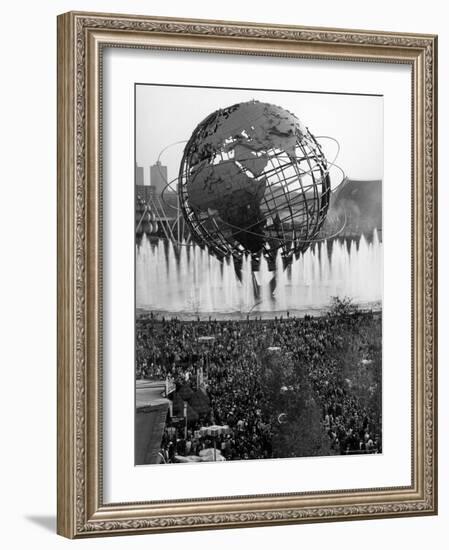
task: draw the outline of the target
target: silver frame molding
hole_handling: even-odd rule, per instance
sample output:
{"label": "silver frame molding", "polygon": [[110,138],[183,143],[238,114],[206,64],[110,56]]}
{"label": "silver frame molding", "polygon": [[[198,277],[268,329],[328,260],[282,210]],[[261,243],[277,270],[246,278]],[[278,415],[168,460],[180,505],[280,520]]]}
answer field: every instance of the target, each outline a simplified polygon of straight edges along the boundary
{"label": "silver frame molding", "polygon": [[[57,529],[59,534],[72,538],[106,535],[257,526],[297,523],[437,514],[437,173],[437,37],[432,35],[405,34],[230,22],[70,12],[58,17],[58,510]],[[123,47],[322,59],[409,64],[412,69],[412,159],[412,312],[403,312],[412,317],[412,485],[405,487],[274,495],[260,495],[139,503],[104,504],[102,493],[102,194],[101,123],[102,51],[103,47]]]}

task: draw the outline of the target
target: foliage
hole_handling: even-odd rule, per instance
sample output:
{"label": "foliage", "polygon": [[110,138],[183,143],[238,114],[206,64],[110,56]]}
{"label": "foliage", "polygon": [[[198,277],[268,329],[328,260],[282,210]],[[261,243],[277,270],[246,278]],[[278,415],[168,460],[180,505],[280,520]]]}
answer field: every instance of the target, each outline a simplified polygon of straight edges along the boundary
{"label": "foliage", "polygon": [[346,317],[356,314],[359,310],[357,306],[353,302],[351,298],[347,297],[341,298],[337,296],[331,297],[331,305],[329,310],[328,315],[332,317],[339,317],[337,318]]}
{"label": "foliage", "polygon": [[267,352],[261,357],[263,368],[263,386],[266,392],[266,398],[263,412],[270,418],[273,429],[272,437],[275,456],[286,457],[316,456],[330,453],[328,439],[321,427],[321,415],[320,408],[314,397],[314,393],[305,369],[295,362],[291,354],[271,353]]}

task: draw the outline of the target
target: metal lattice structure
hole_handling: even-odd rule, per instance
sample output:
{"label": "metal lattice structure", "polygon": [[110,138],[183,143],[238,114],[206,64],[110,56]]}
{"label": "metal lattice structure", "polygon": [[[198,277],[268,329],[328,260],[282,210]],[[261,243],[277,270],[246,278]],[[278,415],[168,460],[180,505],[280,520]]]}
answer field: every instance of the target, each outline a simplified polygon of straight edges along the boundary
{"label": "metal lattice structure", "polygon": [[136,203],[135,220],[136,228],[135,226],[136,236],[141,236],[144,232],[148,235],[157,233],[159,228],[157,217],[150,205],[138,194],[136,194]]}
{"label": "metal lattice structure", "polygon": [[329,204],[331,188],[327,161],[317,140],[293,113],[272,104],[250,101],[215,111],[197,126],[185,148],[180,167],[178,183],[179,202],[186,222],[195,241],[207,247],[219,260],[232,255],[237,266],[241,264],[244,255],[250,253],[256,270],[262,253],[270,269],[274,269],[277,255],[281,255],[285,267],[297,256],[308,248],[318,233],[325,219]]}

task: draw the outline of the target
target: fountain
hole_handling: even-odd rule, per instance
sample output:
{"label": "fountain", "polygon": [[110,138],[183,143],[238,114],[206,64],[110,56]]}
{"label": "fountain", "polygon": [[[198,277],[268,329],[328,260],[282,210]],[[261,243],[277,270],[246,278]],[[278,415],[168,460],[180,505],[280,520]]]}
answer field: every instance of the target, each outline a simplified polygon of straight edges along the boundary
{"label": "fountain", "polygon": [[249,254],[244,258],[239,276],[237,275],[232,256],[221,263],[204,248],[183,242],[175,251],[175,245],[169,240],[144,237],[136,248],[136,308],[141,311],[150,311],[183,318],[212,316],[222,318],[230,317],[243,318],[250,314],[265,317],[284,314],[288,311],[299,316],[309,313],[319,314],[327,309],[333,296],[348,297],[361,307],[377,309],[381,307],[383,270],[382,245],[375,230],[370,240],[362,235],[359,240],[336,239],[315,243],[284,269],[281,256],[277,257],[275,271],[269,271],[266,258],[262,257],[259,270],[253,273]]}

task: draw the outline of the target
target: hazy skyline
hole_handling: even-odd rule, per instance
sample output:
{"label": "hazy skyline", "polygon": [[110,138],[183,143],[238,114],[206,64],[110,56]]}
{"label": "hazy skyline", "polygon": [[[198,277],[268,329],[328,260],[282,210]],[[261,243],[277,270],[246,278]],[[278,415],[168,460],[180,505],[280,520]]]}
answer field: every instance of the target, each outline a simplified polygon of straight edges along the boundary
{"label": "hazy skyline", "polygon": [[[340,150],[336,163],[350,179],[383,179],[383,98],[379,96],[362,96],[342,94],[324,94],[313,92],[296,92],[172,86],[137,84],[136,92],[136,163],[144,168],[144,182],[149,185],[149,167],[155,163],[160,155],[162,164],[168,166],[168,181],[176,179],[184,147],[198,123],[217,109],[253,99],[278,105],[294,113],[300,120],[318,139],[328,160],[332,162],[337,151],[336,143],[319,136],[331,136],[339,142]],[[331,178],[333,186],[339,183],[342,177],[339,169],[331,168]]]}

